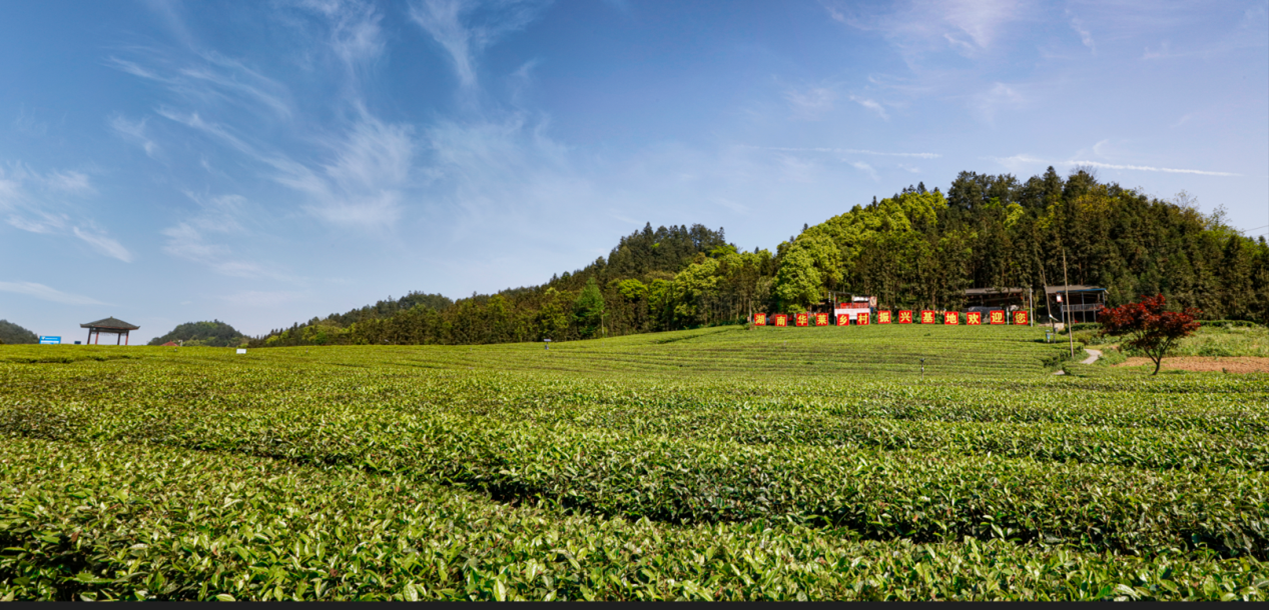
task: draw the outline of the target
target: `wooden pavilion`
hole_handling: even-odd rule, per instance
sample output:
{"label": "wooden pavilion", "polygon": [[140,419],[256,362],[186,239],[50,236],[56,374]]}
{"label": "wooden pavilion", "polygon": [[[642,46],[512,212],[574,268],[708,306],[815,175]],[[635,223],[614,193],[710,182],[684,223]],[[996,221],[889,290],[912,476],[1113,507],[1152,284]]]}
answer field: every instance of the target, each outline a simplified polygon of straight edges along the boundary
{"label": "wooden pavilion", "polygon": [[[139,329],[139,326],[134,325],[112,317],[85,324],[80,324],[81,328],[89,328],[88,340],[88,344],[98,344],[101,333],[116,334],[116,345],[119,345],[121,340],[123,345],[128,345],[129,331]],[[98,338],[94,342],[94,333]]]}

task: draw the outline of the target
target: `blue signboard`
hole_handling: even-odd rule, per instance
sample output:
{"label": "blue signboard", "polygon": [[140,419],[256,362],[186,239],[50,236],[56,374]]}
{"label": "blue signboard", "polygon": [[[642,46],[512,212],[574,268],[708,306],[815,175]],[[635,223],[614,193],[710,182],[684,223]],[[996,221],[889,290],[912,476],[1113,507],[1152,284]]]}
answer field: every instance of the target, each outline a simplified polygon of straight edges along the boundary
{"label": "blue signboard", "polygon": [[61,336],[39,336],[39,344],[45,344],[56,345],[61,343]]}

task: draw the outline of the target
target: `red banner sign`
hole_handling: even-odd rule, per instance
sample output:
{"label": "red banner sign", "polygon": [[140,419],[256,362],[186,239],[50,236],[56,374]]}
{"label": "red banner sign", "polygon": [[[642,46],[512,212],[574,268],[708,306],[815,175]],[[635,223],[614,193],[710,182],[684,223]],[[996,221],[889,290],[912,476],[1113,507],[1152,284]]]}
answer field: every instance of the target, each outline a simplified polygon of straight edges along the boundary
{"label": "red banner sign", "polygon": [[774,314],[775,327],[787,327],[787,320],[788,316],[785,314]]}
{"label": "red banner sign", "polygon": [[966,318],[967,320],[966,325],[981,325],[981,320],[982,316],[981,312],[968,312]]}
{"label": "red banner sign", "polygon": [[892,312],[887,310],[888,311],[879,311],[877,315],[879,324],[890,324],[891,320]]}
{"label": "red banner sign", "polygon": [[1005,312],[1001,310],[992,310],[989,314],[990,324],[996,325],[997,324],[1006,324],[1006,319]]}
{"label": "red banner sign", "polygon": [[857,315],[856,320],[857,325],[869,325],[869,321],[870,313],[861,313]]}
{"label": "red banner sign", "polygon": [[829,325],[830,318],[828,313],[816,313],[815,316],[815,326],[825,326]]}
{"label": "red banner sign", "polygon": [[753,324],[756,326],[765,326],[767,322],[766,319],[766,314],[761,313],[754,314]]}
{"label": "red banner sign", "polygon": [[795,324],[799,327],[804,327],[808,325],[809,321],[809,314],[805,313],[798,313],[795,318],[796,320]]}
{"label": "red banner sign", "polygon": [[1015,311],[1013,315],[1014,324],[1019,325],[1027,325],[1029,321],[1028,318],[1028,312],[1024,311]]}
{"label": "red banner sign", "polygon": [[848,314],[839,314],[837,317],[837,326],[849,326],[850,323]]}
{"label": "red banner sign", "polygon": [[944,312],[944,325],[959,325],[959,312]]}
{"label": "red banner sign", "polygon": [[898,322],[901,324],[911,324],[913,321],[913,312],[909,310],[902,310],[898,312]]}
{"label": "red banner sign", "polygon": [[936,321],[936,312],[929,310],[923,310],[921,313],[921,324],[934,324]]}

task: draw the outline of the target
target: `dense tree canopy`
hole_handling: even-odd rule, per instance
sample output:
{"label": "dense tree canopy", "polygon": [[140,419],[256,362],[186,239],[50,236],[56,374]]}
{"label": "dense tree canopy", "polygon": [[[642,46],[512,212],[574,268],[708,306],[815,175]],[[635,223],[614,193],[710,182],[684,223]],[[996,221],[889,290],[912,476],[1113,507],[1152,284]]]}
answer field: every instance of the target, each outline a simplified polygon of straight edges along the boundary
{"label": "dense tree canopy", "polygon": [[1032,287],[1040,294],[1045,286],[1062,284],[1062,252],[1066,254],[1070,283],[1105,286],[1110,307],[1126,303],[1143,294],[1163,294],[1171,307],[1202,309],[1205,317],[1269,321],[1269,244],[1243,237],[1224,224],[1221,210],[1204,216],[1184,194],[1165,202],[1113,183],[1101,183],[1089,171],[1077,170],[1064,179],[1051,169],[1022,183],[1013,176],[962,172],[944,194],[920,184],[833,217],[768,250],[742,251],[726,241],[724,232],[700,226],[645,227],[621,239],[606,259],[601,257],[584,268],[553,277],[548,283],[451,301],[443,296],[417,294],[275,331],[252,342],[256,345],[345,344],[464,344],[610,336],[740,322],[756,311],[802,311],[822,304],[830,291],[877,296],[881,308],[962,308],[966,287]]}
{"label": "dense tree canopy", "polygon": [[0,320],[0,344],[33,344],[38,343],[39,339],[37,335],[31,331],[25,328],[6,320]]}
{"label": "dense tree canopy", "polygon": [[247,338],[231,326],[218,320],[210,321],[192,322],[181,324],[165,335],[152,339],[148,345],[160,345],[170,342],[179,342],[186,346],[231,347],[241,345]]}

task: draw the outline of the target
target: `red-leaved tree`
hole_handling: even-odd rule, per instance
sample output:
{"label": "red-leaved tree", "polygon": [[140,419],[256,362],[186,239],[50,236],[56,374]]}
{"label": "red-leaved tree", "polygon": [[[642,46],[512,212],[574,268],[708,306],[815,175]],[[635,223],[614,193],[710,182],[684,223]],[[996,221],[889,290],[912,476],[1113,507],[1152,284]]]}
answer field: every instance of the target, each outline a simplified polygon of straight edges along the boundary
{"label": "red-leaved tree", "polygon": [[1148,355],[1155,364],[1154,374],[1158,373],[1163,358],[1176,341],[1193,333],[1201,324],[1194,318],[1202,313],[1193,307],[1180,312],[1164,311],[1165,299],[1161,294],[1154,297],[1141,297],[1140,301],[1105,310],[1097,317],[1102,325],[1100,335],[1126,336],[1128,340],[1122,344],[1142,351]]}

